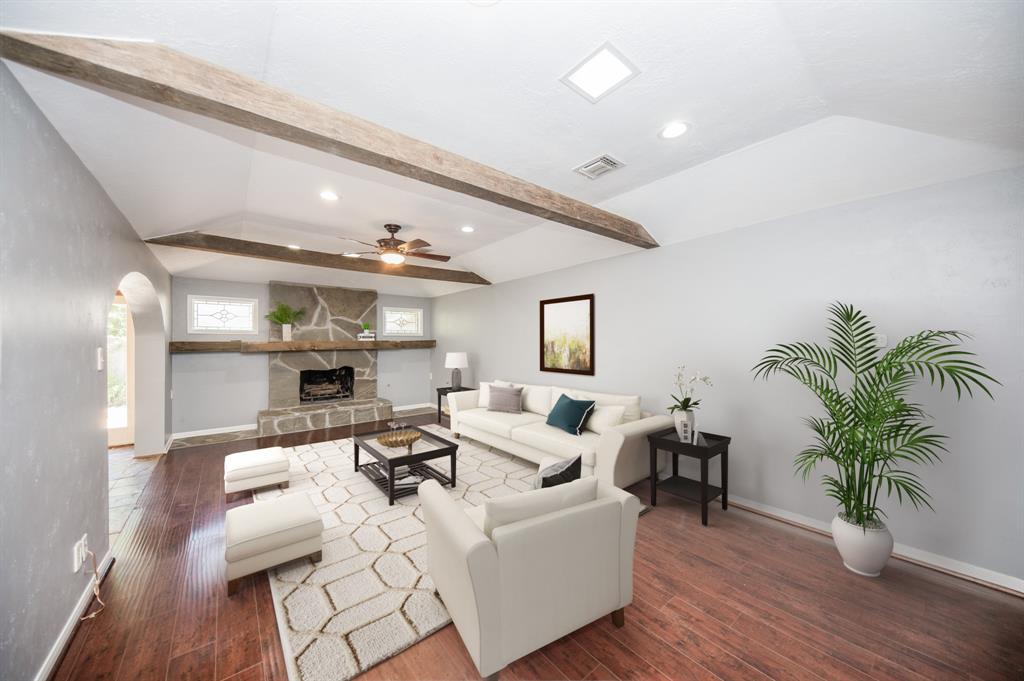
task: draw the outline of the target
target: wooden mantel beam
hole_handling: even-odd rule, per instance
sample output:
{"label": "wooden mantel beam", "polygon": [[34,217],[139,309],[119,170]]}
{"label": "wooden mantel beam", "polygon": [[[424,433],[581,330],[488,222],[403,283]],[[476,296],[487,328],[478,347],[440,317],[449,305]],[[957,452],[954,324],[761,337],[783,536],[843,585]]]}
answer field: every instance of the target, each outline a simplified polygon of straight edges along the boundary
{"label": "wooden mantel beam", "polygon": [[4,31],[0,31],[0,56],[36,68],[97,85],[281,139],[616,240],[644,248],[658,247],[657,242],[640,224],[386,128],[156,43]]}
{"label": "wooden mantel beam", "polygon": [[172,235],[148,239],[146,243],[282,262],[368,273],[471,284],[488,285],[489,281],[472,272],[462,270],[428,267],[406,263],[398,265],[390,265],[377,260],[346,257],[338,254],[306,250],[294,250],[277,245],[193,232]]}

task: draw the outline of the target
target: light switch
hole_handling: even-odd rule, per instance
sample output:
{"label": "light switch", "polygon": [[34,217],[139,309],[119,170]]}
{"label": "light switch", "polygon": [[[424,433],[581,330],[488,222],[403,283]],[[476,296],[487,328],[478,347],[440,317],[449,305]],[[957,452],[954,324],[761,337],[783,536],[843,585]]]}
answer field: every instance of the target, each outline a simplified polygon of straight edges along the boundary
{"label": "light switch", "polygon": [[96,370],[101,373],[104,369],[105,363],[105,355],[104,348],[101,346],[96,348]]}
{"label": "light switch", "polygon": [[886,334],[876,334],[876,344],[879,348],[883,348],[888,347],[887,336]]}

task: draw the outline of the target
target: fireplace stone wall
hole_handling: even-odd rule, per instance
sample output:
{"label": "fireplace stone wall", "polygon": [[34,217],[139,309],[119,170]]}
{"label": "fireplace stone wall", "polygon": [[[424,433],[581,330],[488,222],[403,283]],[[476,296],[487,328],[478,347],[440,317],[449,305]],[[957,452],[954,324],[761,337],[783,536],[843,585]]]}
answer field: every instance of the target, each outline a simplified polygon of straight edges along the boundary
{"label": "fireplace stone wall", "polygon": [[[294,284],[270,281],[269,290],[271,307],[282,301],[294,308],[306,308],[306,314],[293,328],[293,340],[354,340],[365,322],[375,329],[377,317],[377,291]],[[352,366],[355,376],[352,400],[371,400],[377,398],[377,350],[353,350],[347,351],[269,353],[269,386],[268,407],[273,410],[300,406],[299,385],[299,372],[308,369],[333,369],[344,366]],[[270,340],[281,340],[281,326],[271,325]]]}

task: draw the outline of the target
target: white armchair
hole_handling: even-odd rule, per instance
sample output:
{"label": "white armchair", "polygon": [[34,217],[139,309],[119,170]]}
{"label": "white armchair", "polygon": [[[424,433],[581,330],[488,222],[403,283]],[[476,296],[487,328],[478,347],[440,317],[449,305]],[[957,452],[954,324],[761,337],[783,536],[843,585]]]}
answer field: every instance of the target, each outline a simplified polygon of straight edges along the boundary
{"label": "white armchair", "polygon": [[637,520],[642,505],[635,496],[590,477],[551,488],[530,491],[486,502],[484,506],[463,510],[436,481],[425,481],[419,488],[427,536],[429,574],[481,676],[496,679],[504,666],[609,613],[617,627],[624,624],[623,608],[632,601],[633,558]]}

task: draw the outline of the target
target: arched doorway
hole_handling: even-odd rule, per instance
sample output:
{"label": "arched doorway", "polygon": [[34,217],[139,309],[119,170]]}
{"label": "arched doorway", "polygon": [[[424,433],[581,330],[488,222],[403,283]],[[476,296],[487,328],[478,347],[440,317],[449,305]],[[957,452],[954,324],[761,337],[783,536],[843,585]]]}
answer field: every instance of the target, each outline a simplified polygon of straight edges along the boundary
{"label": "arched doorway", "polygon": [[109,523],[110,545],[114,544],[145,487],[150,475],[165,447],[167,356],[163,310],[153,284],[142,274],[133,272],[123,278],[113,299],[108,318],[107,338],[108,434]]}

